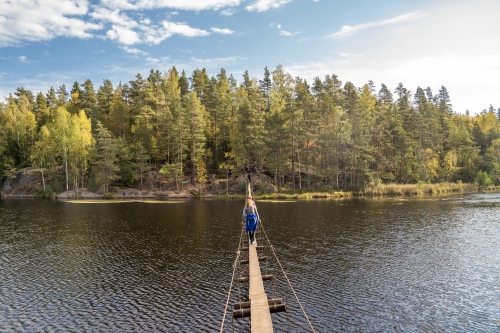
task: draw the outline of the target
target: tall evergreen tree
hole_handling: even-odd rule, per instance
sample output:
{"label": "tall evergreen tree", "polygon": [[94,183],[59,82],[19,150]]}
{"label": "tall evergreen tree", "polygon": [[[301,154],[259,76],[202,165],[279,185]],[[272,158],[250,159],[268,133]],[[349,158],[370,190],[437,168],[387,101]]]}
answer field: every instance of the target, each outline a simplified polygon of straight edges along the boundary
{"label": "tall evergreen tree", "polygon": [[104,193],[109,192],[109,187],[112,182],[113,181],[118,179],[119,166],[118,162],[119,160],[117,156],[118,150],[118,145],[117,140],[113,138],[110,132],[104,127],[99,120],[97,123],[97,133],[96,142],[97,144],[96,159],[94,163],[95,167],[94,173],[98,184],[102,185]]}

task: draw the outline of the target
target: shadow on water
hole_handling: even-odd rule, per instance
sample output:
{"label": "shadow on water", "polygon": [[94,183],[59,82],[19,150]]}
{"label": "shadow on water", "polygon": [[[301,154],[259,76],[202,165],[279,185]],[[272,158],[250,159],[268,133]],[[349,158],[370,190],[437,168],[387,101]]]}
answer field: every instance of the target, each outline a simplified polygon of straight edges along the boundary
{"label": "shadow on water", "polygon": [[[100,331],[214,332],[219,330],[239,237],[242,203],[238,201],[186,201],[174,204],[159,204],[147,202],[128,202],[109,204],[76,204],[69,202],[38,200],[2,200],[0,204],[0,332],[53,331]],[[267,232],[290,279],[317,332],[406,332],[429,331],[461,332],[465,331],[488,332],[500,330],[500,269],[500,217],[500,194],[478,194],[445,198],[370,200],[361,199],[282,202],[258,202],[259,211]],[[289,314],[274,314],[273,321],[277,332],[300,332],[307,331],[307,324],[274,262],[270,260],[266,269],[277,275],[276,296],[285,298],[291,307]],[[248,320],[235,322],[236,331],[249,332]],[[268,294],[274,293],[274,285],[265,283]],[[226,332],[233,331],[229,318]]]}

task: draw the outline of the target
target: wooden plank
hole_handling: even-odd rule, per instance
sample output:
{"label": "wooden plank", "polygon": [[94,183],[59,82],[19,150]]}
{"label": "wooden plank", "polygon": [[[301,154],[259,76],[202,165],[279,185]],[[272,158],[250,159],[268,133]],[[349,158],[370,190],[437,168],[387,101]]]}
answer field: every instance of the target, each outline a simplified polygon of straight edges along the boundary
{"label": "wooden plank", "polygon": [[258,258],[256,246],[257,245],[255,240],[253,244],[249,246],[249,275],[250,279],[249,292],[249,297],[251,304],[251,333],[272,333],[273,329],[267,296],[264,289]]}

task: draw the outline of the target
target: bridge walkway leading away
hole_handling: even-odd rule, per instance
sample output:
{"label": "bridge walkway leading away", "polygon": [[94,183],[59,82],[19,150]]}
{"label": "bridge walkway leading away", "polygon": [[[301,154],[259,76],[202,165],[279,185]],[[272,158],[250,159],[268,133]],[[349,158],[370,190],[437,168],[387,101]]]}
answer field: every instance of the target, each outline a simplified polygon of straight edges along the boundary
{"label": "bridge walkway leading away", "polygon": [[269,308],[267,296],[265,292],[256,247],[256,241],[254,241],[252,245],[249,245],[249,275],[250,279],[249,284],[249,296],[251,307],[251,333],[272,333],[273,329],[270,311]]}
{"label": "bridge walkway leading away", "polygon": [[[267,296],[265,292],[257,252],[257,240],[255,240],[251,246],[249,243],[249,298],[251,306],[251,333],[273,333],[273,329],[271,316],[269,308]],[[247,197],[252,195],[251,185],[248,181],[247,186]]]}

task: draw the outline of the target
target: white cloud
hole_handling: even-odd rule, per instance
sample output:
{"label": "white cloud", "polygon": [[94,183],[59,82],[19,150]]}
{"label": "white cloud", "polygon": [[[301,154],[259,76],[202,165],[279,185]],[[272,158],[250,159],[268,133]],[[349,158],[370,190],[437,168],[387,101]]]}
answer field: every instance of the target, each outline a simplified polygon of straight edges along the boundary
{"label": "white cloud", "polygon": [[19,56],[18,58],[20,62],[27,63],[28,61],[27,57],[25,56]]}
{"label": "white cloud", "polygon": [[348,26],[346,25],[342,26],[341,30],[337,32],[327,36],[327,38],[337,39],[346,37],[354,34],[362,30],[375,27],[380,26],[398,23],[414,20],[418,19],[424,16],[424,13],[420,11],[417,11],[397,16],[393,18],[379,21],[364,23],[353,26]]}
{"label": "white cloud", "polygon": [[290,32],[283,30],[281,30],[279,34],[279,35],[286,36],[291,36],[301,33],[299,32]]}
{"label": "white cloud", "polygon": [[279,23],[277,26],[278,29],[281,29],[281,25]]}
{"label": "white cloud", "polygon": [[247,6],[246,9],[249,11],[254,11],[261,12],[266,11],[270,9],[275,9],[280,7],[292,1],[293,0],[257,0],[252,4]]}
{"label": "white cloud", "polygon": [[39,1],[35,0],[7,1],[1,1],[0,20],[0,47],[18,45],[25,42],[42,41],[46,41],[58,37],[75,37],[85,39],[92,38],[92,31],[102,29],[102,25],[98,23],[91,23],[87,22],[77,17],[86,15],[88,12],[88,0],[51,0]]}
{"label": "white cloud", "polygon": [[235,14],[236,12],[236,10],[232,8],[228,9],[226,9],[221,11],[221,15],[226,16],[231,16]]}
{"label": "white cloud", "polygon": [[123,46],[122,49],[128,53],[130,53],[136,55],[148,55],[148,53],[144,51],[140,50],[136,48],[132,48],[125,46]]}
{"label": "white cloud", "polygon": [[159,62],[161,60],[154,58],[149,57],[145,59],[147,60],[145,61],[147,61],[152,64],[155,64]]}
{"label": "white cloud", "polygon": [[162,23],[162,27],[142,27],[143,33],[143,41],[146,43],[155,45],[160,43],[164,40],[174,35],[179,35],[192,38],[195,37],[202,37],[210,35],[208,31],[191,27],[185,23],[177,23],[163,20]]}
{"label": "white cloud", "polygon": [[218,10],[222,8],[238,6],[241,2],[241,0],[139,0],[135,1],[129,0],[102,0],[100,4],[106,7],[127,10],[134,10],[153,9],[168,8],[182,10],[193,10],[197,11],[206,10]]}
{"label": "white cloud", "polygon": [[[146,17],[136,20],[127,15],[126,11],[131,11],[166,8],[185,10],[218,10],[226,8],[227,13],[233,12],[231,7],[238,6],[243,0],[102,0],[99,4],[90,6],[88,0],[0,0],[0,47],[19,45],[26,42],[47,41],[57,37],[75,37],[85,39],[95,37],[113,40],[123,45],[131,45],[141,43],[157,44],[174,34],[188,37],[207,36],[211,33],[201,29],[193,28],[185,23],[175,23],[164,21],[158,26],[152,23],[151,19]],[[228,29],[212,30],[217,33],[228,34],[232,32]],[[173,11],[168,14],[169,17],[179,15],[178,11]]]}
{"label": "white cloud", "polygon": [[111,39],[115,40],[122,44],[128,45],[132,45],[141,42],[141,39],[138,33],[126,27],[118,25],[112,25],[112,29],[107,31],[106,36]]}
{"label": "white cloud", "polygon": [[166,21],[162,21],[163,27],[164,25],[166,35],[170,36],[174,34],[178,34],[187,37],[200,37],[207,36],[210,34],[208,31],[200,29],[190,27],[190,26],[184,23],[178,23]]}
{"label": "white cloud", "polygon": [[212,31],[216,33],[227,35],[233,34],[235,32],[229,29],[211,28]]}
{"label": "white cloud", "polygon": [[90,13],[90,16],[95,19],[100,21],[107,22],[129,28],[133,28],[138,26],[137,22],[129,17],[125,14],[120,12],[118,9],[110,10],[106,8],[99,7],[95,8],[94,12]]}

